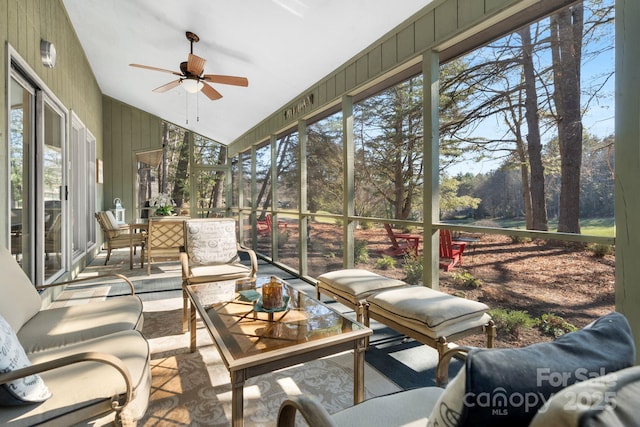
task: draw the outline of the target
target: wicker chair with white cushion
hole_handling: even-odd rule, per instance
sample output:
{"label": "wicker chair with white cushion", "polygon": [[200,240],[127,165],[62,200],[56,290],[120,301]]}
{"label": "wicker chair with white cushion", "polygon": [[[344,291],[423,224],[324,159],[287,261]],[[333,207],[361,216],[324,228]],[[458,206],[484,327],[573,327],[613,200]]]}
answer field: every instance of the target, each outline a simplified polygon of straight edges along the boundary
{"label": "wicker chair with white cushion", "polygon": [[[188,297],[185,290],[186,286],[193,284],[234,280],[245,278],[255,278],[257,274],[257,258],[254,251],[240,246],[236,236],[236,223],[235,219],[219,218],[209,218],[205,219],[189,219],[184,222],[184,250],[180,255],[182,266],[183,308],[183,331],[187,330]],[[239,252],[245,252],[248,256],[249,266],[240,261]]]}
{"label": "wicker chair with white cushion", "polygon": [[130,252],[130,269],[133,269],[133,257],[136,252],[138,245],[141,249],[141,255],[140,260],[142,269],[144,260],[145,234],[143,230],[135,230],[135,226],[124,224],[119,225],[111,211],[104,211],[94,214],[103,232],[107,251],[107,255],[105,261],[105,266],[109,262],[112,249],[129,248]]}

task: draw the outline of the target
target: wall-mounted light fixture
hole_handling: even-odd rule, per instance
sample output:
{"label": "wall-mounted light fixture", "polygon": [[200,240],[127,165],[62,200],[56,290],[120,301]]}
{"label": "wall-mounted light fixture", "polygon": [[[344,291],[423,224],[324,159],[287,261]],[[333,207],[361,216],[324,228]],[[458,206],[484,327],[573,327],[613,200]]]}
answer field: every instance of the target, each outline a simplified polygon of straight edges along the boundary
{"label": "wall-mounted light fixture", "polygon": [[41,40],[40,46],[41,52],[41,58],[42,62],[45,67],[51,68],[55,67],[56,61],[56,49],[53,43],[45,40]]}

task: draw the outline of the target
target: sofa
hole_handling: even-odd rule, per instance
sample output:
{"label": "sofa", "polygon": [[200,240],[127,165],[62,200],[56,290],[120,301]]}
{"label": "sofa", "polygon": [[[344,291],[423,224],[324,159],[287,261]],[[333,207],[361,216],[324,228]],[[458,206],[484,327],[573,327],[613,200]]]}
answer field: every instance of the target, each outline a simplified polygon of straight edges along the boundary
{"label": "sofa", "polygon": [[0,425],[24,426],[41,425],[114,425],[126,424],[143,416],[149,401],[151,379],[149,346],[141,331],[143,320],[142,301],[135,294],[132,283],[124,276],[111,274],[130,288],[130,294],[93,302],[56,308],[44,308],[39,291],[54,286],[62,286],[90,280],[94,283],[102,279],[94,277],[41,286],[34,286],[7,249],[0,246],[0,270],[4,274],[0,284],[0,291],[4,297],[0,299]]}
{"label": "sofa", "polygon": [[293,396],[281,404],[278,419],[278,427],[294,426],[297,412],[301,414],[311,427],[362,426],[370,427],[415,426],[474,426],[589,427],[640,426],[640,420],[636,413],[640,404],[640,366],[634,366],[636,355],[634,343],[628,322],[622,314],[613,312],[600,318],[581,330],[566,334],[551,342],[534,344],[523,348],[507,349],[456,348],[449,350],[439,363],[438,370],[446,372],[448,362],[455,353],[466,353],[465,364],[446,387],[423,387],[374,398],[330,415],[319,401],[308,395]]}

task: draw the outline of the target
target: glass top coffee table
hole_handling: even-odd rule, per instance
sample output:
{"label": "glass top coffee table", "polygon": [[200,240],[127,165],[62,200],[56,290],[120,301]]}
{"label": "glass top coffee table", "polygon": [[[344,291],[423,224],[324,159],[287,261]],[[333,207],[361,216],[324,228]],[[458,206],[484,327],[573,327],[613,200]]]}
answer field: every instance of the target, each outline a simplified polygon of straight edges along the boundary
{"label": "glass top coffee table", "polygon": [[192,352],[196,350],[196,311],[200,315],[230,373],[232,390],[232,426],[238,427],[243,425],[243,388],[245,381],[249,378],[301,363],[349,350],[354,351],[354,404],[362,401],[364,397],[364,362],[365,338],[372,334],[372,330],[350,319],[319,301],[295,289],[282,280],[284,298],[287,302],[286,306],[275,310],[262,310],[259,298],[262,285],[269,282],[269,277],[259,277],[254,283],[245,279],[186,286],[186,292],[191,303],[190,316],[190,348]]}

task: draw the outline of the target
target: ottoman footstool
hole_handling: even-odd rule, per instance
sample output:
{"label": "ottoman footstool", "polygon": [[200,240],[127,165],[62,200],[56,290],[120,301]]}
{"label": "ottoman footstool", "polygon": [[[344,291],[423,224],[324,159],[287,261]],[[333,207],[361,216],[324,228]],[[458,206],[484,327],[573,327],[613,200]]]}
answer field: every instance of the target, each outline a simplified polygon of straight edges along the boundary
{"label": "ottoman footstool", "polygon": [[436,349],[440,359],[449,348],[449,342],[471,335],[481,333],[486,335],[487,348],[493,347],[495,336],[495,327],[488,312],[489,307],[482,303],[454,296],[422,286],[410,286],[402,288],[380,291],[367,297],[367,302],[365,316],[378,321],[397,331],[417,340]]}
{"label": "ottoman footstool", "polygon": [[376,292],[402,287],[409,286],[406,282],[399,280],[385,277],[369,271],[358,269],[344,269],[330,272],[318,276],[316,291],[316,297],[319,301],[321,293],[329,296],[345,306],[352,308],[355,312],[357,317],[357,321],[368,326],[368,318],[364,315],[366,302],[366,298]]}

